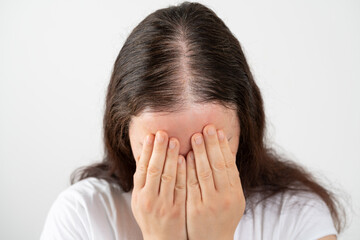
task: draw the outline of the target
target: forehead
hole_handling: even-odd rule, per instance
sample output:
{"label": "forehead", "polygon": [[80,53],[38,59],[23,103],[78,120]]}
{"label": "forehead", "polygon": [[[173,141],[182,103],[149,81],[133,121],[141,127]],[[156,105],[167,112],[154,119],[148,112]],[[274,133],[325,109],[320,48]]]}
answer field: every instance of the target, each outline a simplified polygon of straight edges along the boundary
{"label": "forehead", "polygon": [[237,118],[236,111],[224,107],[224,106],[217,104],[195,104],[185,109],[185,110],[174,112],[157,112],[145,111],[138,116],[132,118],[130,126],[131,131],[136,134],[136,132],[145,132],[144,134],[152,133],[154,134],[159,130],[163,130],[167,132],[170,137],[190,136],[197,132],[201,132],[207,124],[214,124],[216,128],[228,131],[236,126],[237,122]]}

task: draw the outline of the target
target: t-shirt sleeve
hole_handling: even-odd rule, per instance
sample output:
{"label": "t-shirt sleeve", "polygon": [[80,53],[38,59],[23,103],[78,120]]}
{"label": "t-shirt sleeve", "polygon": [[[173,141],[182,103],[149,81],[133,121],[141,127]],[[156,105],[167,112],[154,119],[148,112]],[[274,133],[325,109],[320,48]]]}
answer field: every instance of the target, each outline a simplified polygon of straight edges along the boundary
{"label": "t-shirt sleeve", "polygon": [[73,240],[71,239],[82,240],[89,239],[87,232],[86,219],[84,219],[83,208],[77,199],[77,194],[69,189],[68,189],[61,193],[52,205],[48,213],[40,238],[40,240]]}
{"label": "t-shirt sleeve", "polygon": [[309,195],[298,196],[289,200],[287,208],[288,207],[292,209],[284,213],[282,220],[283,228],[285,231],[286,239],[303,240],[316,240],[329,235],[333,235],[337,236],[337,232],[334,225],[329,209],[323,200],[317,196],[313,194]]}

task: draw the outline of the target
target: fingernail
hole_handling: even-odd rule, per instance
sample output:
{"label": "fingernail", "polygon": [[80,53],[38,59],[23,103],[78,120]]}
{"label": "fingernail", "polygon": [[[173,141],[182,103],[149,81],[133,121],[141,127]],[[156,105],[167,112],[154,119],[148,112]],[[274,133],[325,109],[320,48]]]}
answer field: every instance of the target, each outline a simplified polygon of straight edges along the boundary
{"label": "fingernail", "polygon": [[180,155],[178,158],[178,164],[181,164],[182,162],[182,157]]}
{"label": "fingernail", "polygon": [[194,160],[194,156],[192,150],[190,153],[190,157],[193,161]]}
{"label": "fingernail", "polygon": [[214,127],[212,126],[208,128],[207,131],[208,135],[215,135],[216,131]]}
{"label": "fingernail", "polygon": [[162,143],[164,141],[164,137],[159,133],[161,132],[157,132],[156,135],[156,140],[160,143]]}
{"label": "fingernail", "polygon": [[174,149],[176,144],[174,140],[172,140],[174,139],[170,140],[169,147],[170,149]]}
{"label": "fingernail", "polygon": [[221,139],[221,142],[224,138],[224,132],[221,130],[218,131],[218,137],[220,141]]}
{"label": "fingernail", "polygon": [[152,137],[149,135],[147,135],[146,138],[146,143],[150,145],[151,143],[152,145]]}
{"label": "fingernail", "polygon": [[197,136],[195,139],[196,144],[200,145],[202,142],[202,136]]}

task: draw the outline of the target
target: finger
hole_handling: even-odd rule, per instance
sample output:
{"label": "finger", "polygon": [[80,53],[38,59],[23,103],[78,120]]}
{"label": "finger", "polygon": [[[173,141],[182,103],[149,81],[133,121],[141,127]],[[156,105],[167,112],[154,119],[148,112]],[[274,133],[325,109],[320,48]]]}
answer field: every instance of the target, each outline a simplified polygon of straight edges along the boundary
{"label": "finger", "polygon": [[167,147],[168,143],[168,137],[166,132],[162,131],[157,131],[154,145],[147,172],[145,185],[144,187],[150,196],[154,196],[154,195],[158,196],[160,188],[160,181],[161,175],[163,171],[166,154]]}
{"label": "finger", "polygon": [[234,154],[231,150],[227,139],[223,130],[219,130],[217,131],[220,147],[222,152],[225,160],[226,168],[230,185],[230,187],[234,187],[236,188],[241,187],[240,173],[239,172],[236,163],[236,154]]}
{"label": "finger", "polygon": [[179,144],[176,138],[171,138],[169,142],[166,157],[165,163],[164,170],[161,177],[160,186],[160,191],[159,195],[163,197],[165,199],[169,200],[169,202],[173,203],[174,194],[174,190],[176,178],[177,166],[178,159],[179,145]]}
{"label": "finger", "polygon": [[138,190],[144,187],[146,179],[147,171],[148,166],[150,158],[152,154],[153,147],[154,135],[150,134],[145,137],[143,144],[142,152],[140,156],[140,157],[136,163],[136,171],[133,177],[134,179],[134,190]]}
{"label": "finger", "polygon": [[201,133],[197,133],[192,136],[192,149],[193,149],[197,175],[200,186],[201,191],[202,199],[209,197],[215,192],[215,187],[213,179],[213,174],[210,166],[205,147],[203,137]]}
{"label": "finger", "polygon": [[222,151],[220,148],[219,142],[217,136],[215,127],[213,125],[209,125],[204,128],[205,143],[207,154],[209,160],[213,175],[214,179],[215,189],[219,192],[227,192],[230,187],[227,170]]}
{"label": "finger", "polygon": [[193,151],[190,151],[187,156],[186,167],[187,171],[187,189],[186,187],[187,193],[187,202],[190,204],[194,204],[198,203],[202,201],[201,196],[201,191],[199,183],[197,176],[195,162],[194,158]]}
{"label": "finger", "polygon": [[186,162],[183,156],[179,155],[178,158],[177,172],[176,181],[174,192],[174,205],[181,205],[181,206],[185,205],[186,197],[186,174],[187,176],[186,169]]}

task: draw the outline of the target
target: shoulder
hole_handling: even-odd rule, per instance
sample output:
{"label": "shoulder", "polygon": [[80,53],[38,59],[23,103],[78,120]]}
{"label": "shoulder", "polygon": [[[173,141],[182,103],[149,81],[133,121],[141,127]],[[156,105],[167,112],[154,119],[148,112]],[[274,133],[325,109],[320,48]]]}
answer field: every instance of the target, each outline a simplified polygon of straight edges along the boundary
{"label": "shoulder", "polygon": [[[255,194],[251,198],[247,199],[246,206],[246,211],[239,225],[238,233],[244,231],[248,234],[252,234],[254,239],[260,238],[264,235],[273,237],[275,239],[318,239],[330,235],[337,235],[330,212],[326,204],[317,194],[309,192],[288,192],[279,193],[264,200],[260,201],[263,197],[262,193]],[[250,228],[253,232],[249,233]]]}
{"label": "shoulder", "polygon": [[263,200],[264,194],[260,193],[252,195],[247,203],[249,207],[246,211],[252,211],[261,208],[262,210],[272,214],[283,215],[292,214],[296,212],[302,211],[306,208],[315,208],[328,213],[328,209],[325,203],[317,194],[310,192],[298,191],[294,192],[290,191],[285,191],[274,195]]}
{"label": "shoulder", "polygon": [[123,193],[120,187],[115,186],[102,179],[91,177],[77,182],[64,190],[59,194],[52,207],[53,208],[61,207],[62,208],[74,208],[78,213],[82,210],[84,210],[94,205],[97,207],[101,206],[104,202],[99,205],[100,199],[108,199],[108,201],[112,198],[114,194],[119,194]]}
{"label": "shoulder", "polygon": [[120,187],[110,183],[103,179],[99,179],[94,177],[90,177],[85,179],[84,179],[75,183],[69,187],[59,194],[58,198],[70,198],[74,200],[78,200],[80,205],[86,203],[87,199],[96,197],[97,196],[102,196],[111,195],[115,193],[118,194],[122,194],[124,193]]}
{"label": "shoulder", "polygon": [[337,232],[334,225],[329,208],[323,200],[316,194],[312,192],[306,192],[302,191],[292,192],[288,191],[274,196],[274,198],[268,201],[269,206],[278,210],[279,228],[282,236],[288,236],[288,239],[319,239],[326,236],[331,235],[337,236]]}
{"label": "shoulder", "polygon": [[98,230],[93,227],[98,227],[105,231],[109,227],[103,225],[111,219],[115,221],[117,216],[114,216],[120,206],[126,210],[129,203],[131,192],[126,193],[118,186],[111,184],[104,180],[91,177],[82,180],[70,186],[59,194],[51,207],[45,222],[41,239],[47,239],[58,238],[58,236],[63,236],[59,239],[91,239]]}
{"label": "shoulder", "polygon": [[119,205],[127,205],[131,200],[131,192],[124,192],[121,187],[115,184],[105,181],[107,180],[90,177],[77,182],[61,192],[55,202],[53,207],[69,208],[70,207],[75,209],[77,213],[85,213],[89,216],[98,210],[116,210],[113,208],[119,207]]}

